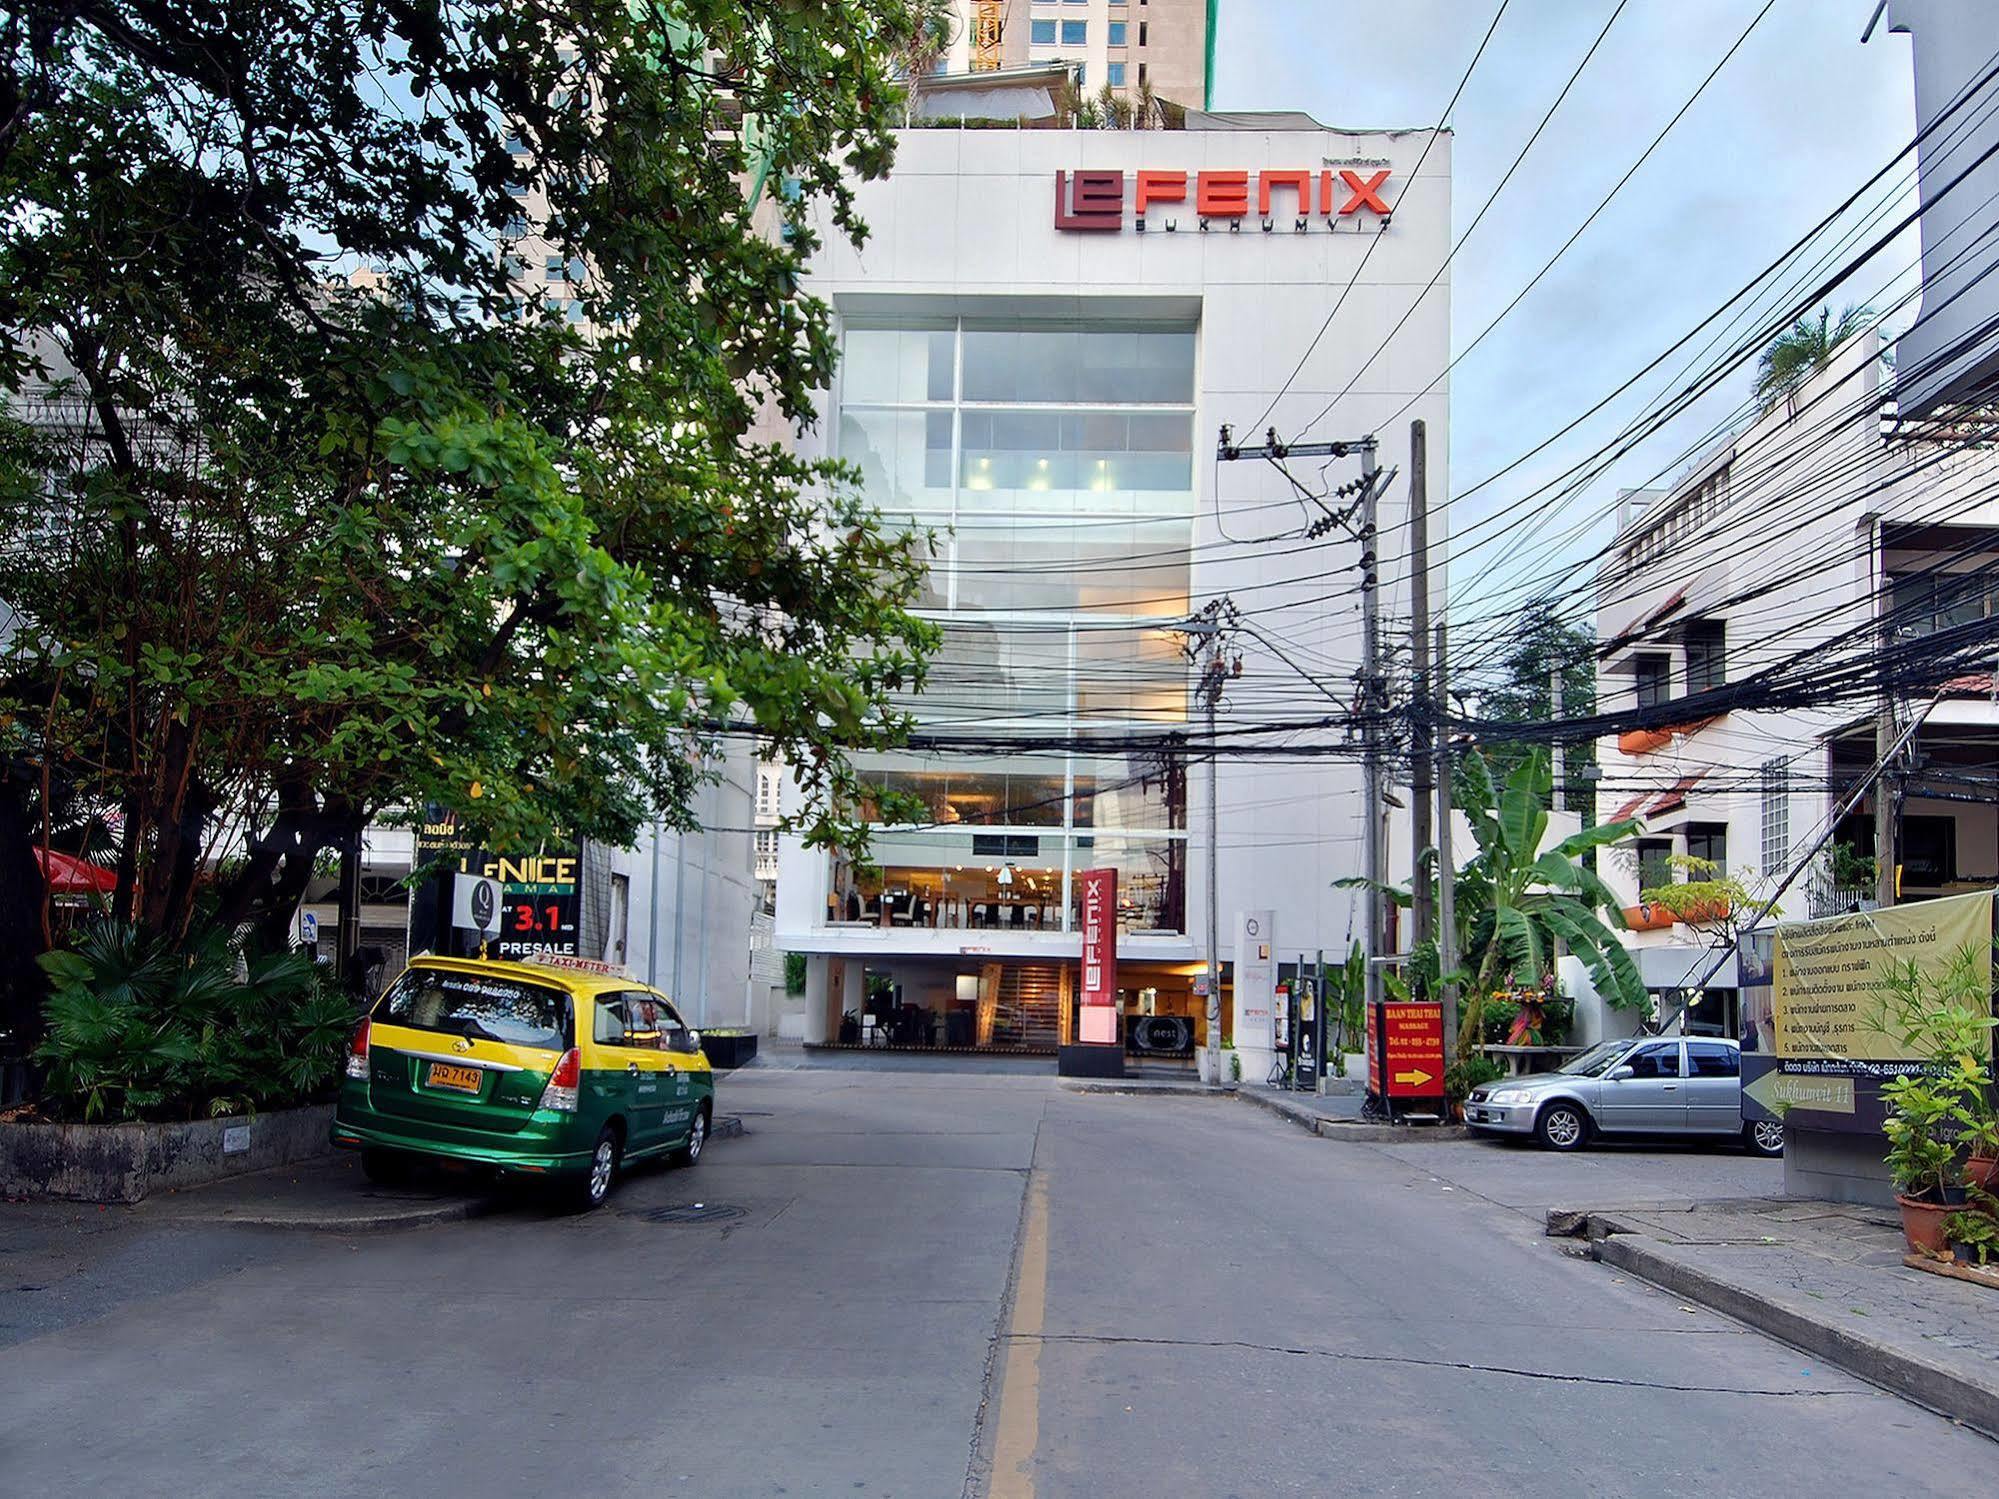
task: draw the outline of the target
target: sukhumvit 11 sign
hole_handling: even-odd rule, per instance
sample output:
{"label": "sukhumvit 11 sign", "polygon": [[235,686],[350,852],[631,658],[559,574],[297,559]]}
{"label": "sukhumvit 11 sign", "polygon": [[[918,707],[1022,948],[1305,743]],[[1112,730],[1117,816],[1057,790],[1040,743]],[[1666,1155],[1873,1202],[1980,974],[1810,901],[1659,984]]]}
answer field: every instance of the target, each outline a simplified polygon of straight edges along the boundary
{"label": "sukhumvit 11 sign", "polygon": [[1129,225],[1137,231],[1179,232],[1182,215],[1191,214],[1191,224],[1200,232],[1222,223],[1235,232],[1254,214],[1267,234],[1288,218],[1293,233],[1307,233],[1316,221],[1332,229],[1343,224],[1358,228],[1366,215],[1376,227],[1386,227],[1393,209],[1385,194],[1391,167],[1353,168],[1198,171],[1143,169],[1130,174],[1107,170],[1055,172],[1054,228],[1063,231],[1119,232]]}
{"label": "sukhumvit 11 sign", "polygon": [[1802,922],[1741,934],[1737,955],[1744,1118],[1753,1121],[1798,1116],[1793,1123],[1815,1129],[1879,1134],[1884,1114],[1880,1086],[1894,1077],[1924,1071],[1929,1064],[1921,1048],[1912,1044],[1897,1013],[1897,976],[1910,965],[1932,980],[1965,953],[1976,981],[1989,990],[1992,970],[1993,896],[1988,890],[1968,894]]}

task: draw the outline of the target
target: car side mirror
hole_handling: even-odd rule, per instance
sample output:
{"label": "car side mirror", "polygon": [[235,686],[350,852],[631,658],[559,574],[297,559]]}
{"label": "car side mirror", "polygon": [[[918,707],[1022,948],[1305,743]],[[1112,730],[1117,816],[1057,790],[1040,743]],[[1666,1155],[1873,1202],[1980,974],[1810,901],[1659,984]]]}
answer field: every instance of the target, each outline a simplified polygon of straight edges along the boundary
{"label": "car side mirror", "polygon": [[679,1038],[683,1044],[677,1049],[690,1053],[696,1053],[700,1051],[702,1046],[702,1039],[699,1030],[687,1029],[681,1032]]}
{"label": "car side mirror", "polygon": [[1635,1076],[1635,1071],[1631,1066],[1621,1065],[1612,1069],[1607,1075],[1607,1080],[1614,1081],[1628,1080]]}

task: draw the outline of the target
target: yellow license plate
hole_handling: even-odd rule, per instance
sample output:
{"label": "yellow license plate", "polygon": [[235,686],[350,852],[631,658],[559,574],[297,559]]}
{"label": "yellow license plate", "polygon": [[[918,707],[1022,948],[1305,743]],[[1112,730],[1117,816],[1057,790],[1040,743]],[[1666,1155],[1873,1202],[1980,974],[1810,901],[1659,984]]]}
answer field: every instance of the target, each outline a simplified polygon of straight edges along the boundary
{"label": "yellow license plate", "polygon": [[483,1073],[481,1068],[434,1062],[429,1065],[426,1081],[428,1086],[476,1094],[481,1088]]}

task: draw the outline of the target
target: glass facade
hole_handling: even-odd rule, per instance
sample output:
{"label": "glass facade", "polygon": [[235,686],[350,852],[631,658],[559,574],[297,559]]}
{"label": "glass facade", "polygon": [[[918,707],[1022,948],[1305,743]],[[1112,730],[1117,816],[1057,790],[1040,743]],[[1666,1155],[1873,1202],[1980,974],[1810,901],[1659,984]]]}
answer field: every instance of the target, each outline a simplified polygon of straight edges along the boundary
{"label": "glass facade", "polygon": [[1076,871],[1113,864],[1121,870],[1120,920],[1129,930],[1185,930],[1186,762],[1157,748],[1134,753],[1128,737],[1176,732],[1189,714],[1189,671],[1173,627],[1189,610],[1196,337],[1191,327],[1125,323],[1092,325],[952,320],[853,324],[845,330],[837,429],[838,456],[857,468],[869,498],[896,520],[934,532],[939,544],[918,609],[944,628],[925,691],[907,700],[925,730],[1104,743],[1101,751],[867,756],[861,767],[877,786],[917,798],[930,821],[879,834],[870,869],[837,864],[826,919],[867,925],[1068,930],[1075,926]]}

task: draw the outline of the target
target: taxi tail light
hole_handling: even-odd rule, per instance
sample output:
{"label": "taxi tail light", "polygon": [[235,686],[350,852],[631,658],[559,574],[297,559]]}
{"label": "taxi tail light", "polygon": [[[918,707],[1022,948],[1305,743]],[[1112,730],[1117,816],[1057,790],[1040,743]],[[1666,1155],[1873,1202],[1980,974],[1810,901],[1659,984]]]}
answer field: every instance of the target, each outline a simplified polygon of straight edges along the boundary
{"label": "taxi tail light", "polygon": [[577,1111],[580,1080],[580,1051],[572,1047],[562,1055],[547,1084],[538,1106],[541,1109],[573,1113]]}
{"label": "taxi tail light", "polygon": [[345,1071],[347,1077],[365,1080],[369,1075],[368,1059],[371,1021],[364,1016],[357,1025],[352,1038],[346,1062]]}

